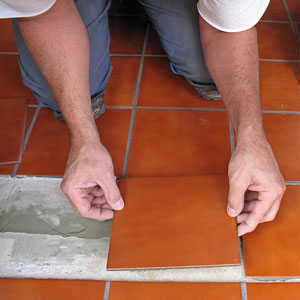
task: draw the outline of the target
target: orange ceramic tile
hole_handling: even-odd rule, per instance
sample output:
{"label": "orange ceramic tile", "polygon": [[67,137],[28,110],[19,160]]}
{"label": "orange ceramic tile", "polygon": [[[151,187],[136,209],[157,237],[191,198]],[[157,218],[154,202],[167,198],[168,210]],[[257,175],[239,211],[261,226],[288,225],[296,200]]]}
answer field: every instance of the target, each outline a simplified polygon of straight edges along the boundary
{"label": "orange ceramic tile", "polygon": [[24,137],[25,123],[27,111],[27,105],[25,99],[0,99],[0,160],[0,164],[6,164],[10,162],[16,162],[20,161],[23,142]]}
{"label": "orange ceramic tile", "polygon": [[292,28],[290,24],[274,23],[258,23],[256,27],[257,27],[258,35],[259,57],[262,59],[270,59],[293,60],[298,60],[298,43],[293,33]]}
{"label": "orange ceramic tile", "polygon": [[293,20],[295,23],[296,21],[299,22],[300,20],[300,4],[298,0],[288,0],[286,1],[290,12]]}
{"label": "orange ceramic tile", "polygon": [[274,114],[264,114],[264,123],[267,137],[272,147],[281,171],[284,178],[289,181],[300,180],[300,163],[299,159],[300,147],[300,115]]}
{"label": "orange ceramic tile", "polygon": [[12,25],[11,19],[1,19],[0,22],[0,52],[18,52],[18,49],[15,40]]}
{"label": "orange ceramic tile", "polygon": [[298,300],[300,293],[300,283],[248,283],[247,288],[248,300]]}
{"label": "orange ceramic tile", "polygon": [[262,105],[263,109],[268,110],[296,111],[300,111],[300,103],[299,99],[300,91],[300,87],[297,76],[297,63],[270,62],[266,62],[260,61],[260,78],[261,100]]}
{"label": "orange ceramic tile", "polygon": [[226,113],[220,112],[178,111],[144,110],[137,110],[131,146],[127,176],[133,177],[156,176],[170,176],[187,175],[227,173],[227,167],[230,156],[230,141],[229,136],[228,121]]}
{"label": "orange ceramic tile", "polygon": [[186,80],[183,76],[175,74],[171,71],[169,60],[166,58],[151,58],[147,57],[145,60],[138,102],[138,106],[147,107],[172,107],[195,108],[224,108],[223,101],[204,100],[198,93]]}
{"label": "orange ceramic tile", "polygon": [[241,300],[240,283],[178,283],[170,282],[166,283],[158,282],[112,282],[110,288],[109,300],[159,300],[182,299],[197,300],[201,299],[210,300]]}
{"label": "orange ceramic tile", "polygon": [[23,279],[0,279],[0,299],[11,300],[20,300],[18,299],[27,300],[67,300],[102,300],[104,296],[105,282],[93,281],[65,280],[45,280]]}
{"label": "orange ceramic tile", "polygon": [[228,191],[228,183],[227,176],[205,176],[132,178],[122,179],[119,185],[125,204],[124,210],[115,213],[112,229],[107,268],[108,270],[131,269],[148,269],[192,267],[226,265],[236,265],[240,263],[239,244],[237,234],[236,221],[227,215],[226,210]]}
{"label": "orange ceramic tile", "polygon": [[110,37],[111,37],[110,44],[110,50],[112,54],[141,54],[143,46],[145,31],[145,25],[140,21],[139,17],[116,16],[110,15],[109,19]]}
{"label": "orange ceramic tile", "polygon": [[300,202],[300,186],[288,186],[282,201],[280,209],[275,220],[271,222],[260,224],[258,228],[253,232],[248,234],[243,237],[244,253],[245,259],[246,275],[253,277],[300,277],[300,262],[299,258],[300,248],[300,233],[299,224]]}
{"label": "orange ceramic tile", "polygon": [[271,0],[269,5],[265,13],[262,18],[263,20],[276,21],[288,21],[288,18],[285,6],[284,5],[283,0]]}
{"label": "orange ceramic tile", "polygon": [[7,165],[0,165],[0,175],[12,175],[14,167],[14,164],[11,164]]}
{"label": "orange ceramic tile", "polygon": [[[43,108],[40,112],[25,151],[22,162],[17,174],[28,175],[57,176],[62,176],[64,172],[65,167],[69,152],[70,145],[68,131],[65,123],[60,121],[54,117],[53,112],[47,109]],[[107,110],[104,115],[97,120],[97,125],[101,138],[102,142],[107,148],[113,158],[116,175],[120,175],[122,171],[128,131],[131,113],[130,111],[123,111]]]}
{"label": "orange ceramic tile", "polygon": [[165,55],[166,55],[166,53],[162,47],[159,37],[156,31],[151,27],[149,31],[147,43],[146,54]]}
{"label": "orange ceramic tile", "polygon": [[105,102],[107,106],[132,106],[133,104],[136,86],[139,67],[140,61],[140,57],[111,57],[113,68],[112,74],[106,89]]}
{"label": "orange ceramic tile", "polygon": [[29,88],[25,87],[23,84],[18,62],[18,55],[7,55],[1,54],[0,57],[0,98],[15,98],[19,97],[26,98],[29,104],[36,104],[35,98]]}

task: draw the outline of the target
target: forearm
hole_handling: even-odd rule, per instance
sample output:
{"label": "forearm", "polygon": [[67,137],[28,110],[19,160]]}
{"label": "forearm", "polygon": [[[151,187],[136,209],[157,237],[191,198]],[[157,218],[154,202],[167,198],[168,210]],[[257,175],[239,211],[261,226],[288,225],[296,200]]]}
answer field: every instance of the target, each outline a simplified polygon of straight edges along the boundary
{"label": "forearm", "polygon": [[99,138],[91,110],[89,84],[89,42],[87,33],[82,20],[73,1],[69,0],[57,0],[56,4],[47,12],[37,17],[20,19],[19,25],[25,41],[34,59],[47,81],[57,101],[64,116],[69,129],[72,144],[81,144],[87,142],[98,142]]}
{"label": "forearm", "polygon": [[259,92],[258,55],[256,29],[254,28],[246,31],[235,33],[228,33],[222,32],[214,28],[200,18],[200,30],[202,43],[208,68],[220,92],[228,112],[236,133],[238,142],[246,136],[259,136],[264,137],[263,125],[262,121]]}

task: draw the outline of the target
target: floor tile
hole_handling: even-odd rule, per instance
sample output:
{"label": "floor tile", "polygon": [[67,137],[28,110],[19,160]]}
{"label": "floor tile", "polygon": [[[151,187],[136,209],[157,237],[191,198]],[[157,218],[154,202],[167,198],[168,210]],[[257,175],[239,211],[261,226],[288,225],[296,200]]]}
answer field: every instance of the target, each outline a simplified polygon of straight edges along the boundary
{"label": "floor tile", "polygon": [[27,104],[25,99],[20,98],[16,99],[0,99],[0,160],[0,164],[5,164],[11,162],[19,162],[21,158],[21,154],[24,136],[26,115],[27,113]]}
{"label": "floor tile", "polygon": [[265,13],[262,18],[262,20],[275,21],[288,21],[288,17],[285,6],[284,5],[283,0],[271,0],[269,5]]}
{"label": "floor tile", "polygon": [[137,110],[131,146],[127,176],[133,177],[156,176],[170,176],[227,173],[227,167],[230,156],[230,141],[229,136],[228,121],[226,113],[220,112],[178,111],[144,110]]}
{"label": "floor tile", "polygon": [[171,71],[169,61],[167,58],[151,58],[147,57],[145,60],[138,103],[138,106],[145,107],[172,107],[195,108],[225,108],[222,101],[204,100],[198,93],[186,80],[183,76],[175,74]]}
{"label": "floor tile", "polygon": [[105,97],[105,102],[107,106],[131,106],[133,105],[136,86],[139,68],[140,62],[140,57],[111,57],[113,68],[112,74],[107,87]]}
{"label": "floor tile", "polygon": [[146,54],[159,55],[166,55],[166,53],[162,47],[159,37],[156,31],[151,27],[149,30],[148,38],[147,43]]}
{"label": "floor tile", "polygon": [[248,300],[298,300],[300,292],[300,283],[251,283],[247,284],[247,288]]}
{"label": "floor tile", "polygon": [[109,19],[110,37],[110,52],[113,54],[141,54],[143,46],[145,31],[146,26],[140,21],[139,17],[116,16],[110,15]]}
{"label": "floor tile", "polygon": [[300,248],[300,231],[299,226],[300,200],[300,186],[288,186],[282,201],[280,209],[275,220],[271,222],[260,224],[258,228],[253,232],[248,234],[243,237],[244,254],[245,258],[246,276],[257,277],[300,277],[300,262],[299,258]]}
{"label": "floor tile", "polygon": [[258,36],[259,56],[262,59],[270,59],[293,60],[298,60],[298,43],[294,35],[290,24],[274,23],[257,23]]}
{"label": "floor tile", "polygon": [[[17,174],[26,175],[57,176],[63,176],[64,171],[70,147],[68,132],[65,124],[54,117],[53,112],[47,109],[43,108],[40,112],[26,148],[21,165]],[[107,148],[113,158],[116,175],[120,176],[122,172],[124,158],[131,112],[125,111],[107,110],[104,115],[99,118],[96,123],[101,135],[102,142]]]}
{"label": "floor tile", "polygon": [[26,137],[26,133],[27,133],[33,119],[35,113],[37,109],[38,108],[28,108],[27,118],[26,123],[25,131],[25,135]]}
{"label": "floor tile", "polygon": [[11,164],[7,165],[0,165],[0,175],[12,175],[14,167],[14,164]]}
{"label": "floor tile", "polygon": [[272,147],[281,171],[284,178],[289,181],[300,180],[300,163],[299,159],[300,147],[300,115],[272,114],[264,114],[264,123],[267,137]]}
{"label": "floor tile", "polygon": [[25,98],[28,102],[28,104],[36,104],[36,101],[30,89],[24,86],[23,83],[18,63],[18,55],[0,55],[0,98],[16,98],[20,97]]}
{"label": "floor tile", "polygon": [[266,62],[260,61],[260,80],[261,98],[262,108],[266,110],[298,111],[300,111],[300,87],[299,82],[297,76],[297,63],[270,62]]}
{"label": "floor tile", "polygon": [[125,202],[125,209],[115,213],[112,230],[107,266],[107,270],[132,269],[177,268],[186,267],[227,265],[236,265],[240,263],[239,247],[235,220],[229,217],[226,212],[226,206],[228,191],[228,183],[227,176],[189,176],[185,177],[128,178],[121,180],[119,187]]}
{"label": "floor tile", "polygon": [[296,21],[299,22],[300,20],[300,4],[298,0],[286,0],[289,10],[291,14],[291,16],[294,22]]}
{"label": "floor tile", "polygon": [[0,22],[0,52],[18,52],[17,46],[15,40],[13,31],[11,19],[1,19]]}
{"label": "floor tile", "polygon": [[67,280],[45,280],[23,279],[0,279],[0,298],[7,300],[20,300],[18,299],[27,300],[62,300],[60,299],[69,300],[77,300],[81,299],[90,300],[102,300],[104,295],[105,286],[105,282],[93,281]]}
{"label": "floor tile", "polygon": [[201,299],[210,300],[241,300],[240,283],[178,283],[170,282],[166,283],[152,282],[111,282],[109,300],[138,300],[142,299],[147,300],[159,300],[182,299],[197,300]]}

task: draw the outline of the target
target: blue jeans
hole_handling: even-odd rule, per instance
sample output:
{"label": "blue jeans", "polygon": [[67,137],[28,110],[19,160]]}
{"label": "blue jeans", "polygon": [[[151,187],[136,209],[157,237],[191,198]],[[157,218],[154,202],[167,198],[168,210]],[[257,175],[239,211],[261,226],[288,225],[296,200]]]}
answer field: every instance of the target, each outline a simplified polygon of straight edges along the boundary
{"label": "blue jeans", "polygon": [[[205,62],[200,39],[197,5],[197,0],[140,0],[153,26],[159,34],[162,45],[177,72],[184,76],[192,85],[203,84],[212,84],[213,81],[207,69]],[[112,0],[74,0],[84,23],[87,29],[90,43],[90,64],[89,68],[90,88],[91,95],[95,95],[104,91],[109,79],[112,69],[109,52],[109,43],[108,10]],[[45,103],[58,111],[60,110],[58,104],[49,87],[44,77],[35,63],[26,45],[19,29],[17,19],[13,20],[14,31],[19,51],[19,62],[24,84],[32,90],[38,100]]]}

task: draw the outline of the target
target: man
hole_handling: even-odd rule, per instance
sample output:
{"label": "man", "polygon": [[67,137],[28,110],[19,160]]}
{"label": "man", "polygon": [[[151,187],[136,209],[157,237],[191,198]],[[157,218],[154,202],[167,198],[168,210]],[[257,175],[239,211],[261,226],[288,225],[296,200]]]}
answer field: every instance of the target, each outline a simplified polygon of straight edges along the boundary
{"label": "man", "polygon": [[[268,4],[269,0],[200,0],[197,4],[197,0],[140,0],[156,30],[176,72],[182,74],[207,99],[219,98],[213,82],[218,86],[236,133],[237,141],[236,149],[231,158],[228,171],[230,186],[227,211],[230,216],[237,217],[239,235],[253,231],[259,223],[273,220],[279,208],[285,185],[270,146],[265,138],[259,98],[258,55],[255,25],[263,14]],[[24,83],[31,88],[38,99],[53,108],[57,117],[65,119],[70,133],[71,148],[62,185],[62,189],[80,215],[98,220],[113,218],[113,210],[123,209],[124,203],[115,181],[113,165],[110,155],[102,144],[95,125],[91,108],[91,101],[95,118],[103,112],[103,95],[111,70],[109,55],[109,38],[107,16],[110,1],[101,0],[43,0],[13,1],[9,0],[0,0],[0,10],[3,17],[15,17],[14,28],[20,56],[20,64]],[[200,27],[201,43],[199,36]]]}

